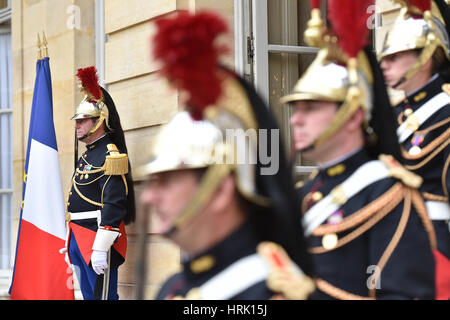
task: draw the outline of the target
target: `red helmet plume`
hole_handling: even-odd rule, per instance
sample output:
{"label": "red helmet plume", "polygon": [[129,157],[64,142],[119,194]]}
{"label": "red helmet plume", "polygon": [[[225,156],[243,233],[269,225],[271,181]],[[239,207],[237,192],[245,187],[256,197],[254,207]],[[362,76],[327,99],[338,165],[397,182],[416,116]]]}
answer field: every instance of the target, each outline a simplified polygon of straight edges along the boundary
{"label": "red helmet plume", "polygon": [[194,119],[202,119],[204,108],[216,102],[222,92],[221,85],[221,78],[218,72],[218,59],[220,54],[227,50],[222,46],[218,46],[215,41],[219,36],[227,31],[227,25],[223,19],[214,13],[205,11],[194,14],[183,12],[172,18],[161,18],[156,21],[157,31],[153,39],[154,51],[154,57],[162,62],[161,72],[179,89],[188,93],[188,98],[186,102]]}
{"label": "red helmet plume", "polygon": [[408,0],[409,4],[416,7],[418,9],[423,13],[426,11],[427,11],[431,10],[431,6],[432,6],[431,0]]}
{"label": "red helmet plume", "polygon": [[79,79],[83,88],[85,89],[90,97],[96,100],[100,100],[102,97],[102,91],[100,86],[98,82],[97,70],[95,66],[89,66],[91,67],[77,69],[79,70],[78,71],[76,75]]}
{"label": "red helmet plume", "polygon": [[374,4],[374,0],[329,0],[328,7],[328,16],[332,24],[332,28],[338,39],[340,48],[351,58],[356,57],[359,51],[366,45],[369,32],[367,22],[370,16],[368,7]]}

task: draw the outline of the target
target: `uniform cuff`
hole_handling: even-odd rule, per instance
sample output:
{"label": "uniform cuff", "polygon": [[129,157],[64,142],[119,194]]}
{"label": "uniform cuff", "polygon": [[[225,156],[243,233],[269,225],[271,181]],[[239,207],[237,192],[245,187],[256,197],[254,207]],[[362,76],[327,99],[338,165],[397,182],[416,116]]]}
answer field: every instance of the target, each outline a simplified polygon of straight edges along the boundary
{"label": "uniform cuff", "polygon": [[115,241],[120,235],[119,231],[108,230],[101,228],[99,228],[96,234],[96,235],[92,249],[95,250],[104,251],[108,251]]}

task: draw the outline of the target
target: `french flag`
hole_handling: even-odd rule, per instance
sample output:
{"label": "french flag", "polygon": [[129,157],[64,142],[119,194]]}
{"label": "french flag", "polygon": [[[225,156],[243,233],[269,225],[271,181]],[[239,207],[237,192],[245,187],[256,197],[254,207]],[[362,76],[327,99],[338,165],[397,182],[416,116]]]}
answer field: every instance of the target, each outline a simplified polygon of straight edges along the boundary
{"label": "french flag", "polygon": [[74,299],[72,269],[68,266],[59,250],[65,246],[66,229],[65,224],[65,212],[57,145],[53,119],[53,110],[51,77],[48,57],[37,61],[35,83],[30,121],[22,198],[21,212],[13,277],[10,289],[11,299],[30,300],[63,300]]}

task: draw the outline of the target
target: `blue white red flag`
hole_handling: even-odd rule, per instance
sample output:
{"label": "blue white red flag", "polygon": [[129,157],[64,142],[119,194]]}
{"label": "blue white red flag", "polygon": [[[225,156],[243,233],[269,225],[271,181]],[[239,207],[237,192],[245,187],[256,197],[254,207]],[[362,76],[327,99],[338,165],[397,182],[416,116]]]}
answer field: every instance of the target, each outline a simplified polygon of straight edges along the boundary
{"label": "blue white red flag", "polygon": [[50,299],[64,300],[74,298],[72,271],[65,262],[64,255],[59,253],[60,249],[64,247],[66,234],[64,202],[57,145],[53,117],[53,110],[51,77],[48,57],[37,61],[36,76],[29,129],[22,198],[22,202],[13,278],[10,289],[11,299],[31,299],[35,300]]}

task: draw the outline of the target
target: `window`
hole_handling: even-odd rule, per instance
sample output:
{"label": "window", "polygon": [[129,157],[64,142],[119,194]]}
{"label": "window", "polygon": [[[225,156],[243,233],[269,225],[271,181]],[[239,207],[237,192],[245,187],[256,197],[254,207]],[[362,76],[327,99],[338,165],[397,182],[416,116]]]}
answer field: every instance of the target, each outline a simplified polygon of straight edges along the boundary
{"label": "window", "polygon": [[[290,113],[289,108],[282,108],[279,103],[280,97],[288,94],[302,74],[314,59],[318,49],[307,46],[303,39],[303,34],[306,29],[307,23],[310,18],[310,11],[309,1],[299,0],[253,0],[252,5],[253,36],[254,42],[254,83],[258,90],[270,105],[276,117],[281,128],[281,135],[290,154],[290,127],[289,123]],[[306,176],[316,167],[299,156],[296,163],[296,172],[299,177]],[[322,10],[322,17],[325,17],[325,1],[323,1]]]}
{"label": "window", "polygon": [[9,1],[0,1],[0,269],[9,269],[11,266],[11,250],[12,194],[13,190],[12,147],[12,61],[10,17],[11,13],[9,5]]}
{"label": "window", "polygon": [[2,23],[10,21],[11,17],[11,0],[0,0],[0,27]]}

